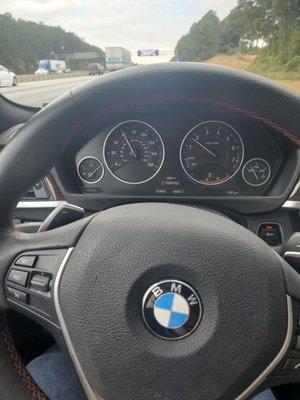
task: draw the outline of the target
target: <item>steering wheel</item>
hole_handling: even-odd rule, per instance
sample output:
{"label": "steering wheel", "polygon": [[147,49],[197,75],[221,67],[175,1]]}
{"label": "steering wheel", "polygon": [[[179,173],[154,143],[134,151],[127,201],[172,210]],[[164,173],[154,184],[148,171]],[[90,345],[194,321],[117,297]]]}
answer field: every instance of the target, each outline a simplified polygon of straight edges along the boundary
{"label": "steering wheel", "polygon": [[[132,68],[104,76],[74,90],[59,98],[32,117],[4,149],[0,156],[0,276],[2,283],[0,306],[3,311],[10,307],[32,309],[28,314],[42,323],[49,320],[69,352],[88,398],[94,400],[102,397],[107,400],[157,399],[162,400],[244,400],[264,386],[300,379],[294,372],[286,367],[293,357],[293,345],[297,331],[300,305],[300,279],[297,273],[265,243],[248,230],[229,219],[214,212],[185,205],[162,203],[139,203],[115,207],[55,230],[36,234],[24,234],[13,231],[12,216],[14,208],[24,192],[49,172],[72,139],[92,123],[107,124],[121,118],[125,112],[162,103],[207,104],[217,108],[231,109],[267,124],[296,144],[300,145],[300,101],[297,97],[262,78],[249,74],[203,64],[170,63],[161,65]],[[50,290],[46,297],[25,290],[24,302],[9,298],[8,271],[21,256],[30,274],[42,268],[51,278]],[[152,334],[156,300],[163,293],[172,293],[187,311],[185,324],[171,330],[162,325],[160,335]],[[20,385],[15,374],[6,393]]]}

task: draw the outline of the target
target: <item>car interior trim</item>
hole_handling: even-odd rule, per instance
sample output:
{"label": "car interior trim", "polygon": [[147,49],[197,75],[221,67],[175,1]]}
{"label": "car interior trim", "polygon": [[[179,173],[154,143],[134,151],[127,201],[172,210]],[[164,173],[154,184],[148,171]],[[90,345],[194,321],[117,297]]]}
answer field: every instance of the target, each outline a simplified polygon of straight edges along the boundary
{"label": "car interior trim", "polygon": [[295,251],[288,251],[286,252],[285,252],[283,257],[284,259],[289,257],[300,258],[300,250],[299,252]]}
{"label": "car interior trim", "polygon": [[62,200],[54,201],[55,200],[51,200],[49,201],[20,201],[17,206],[18,209],[24,209],[29,208],[27,209],[34,208],[55,208],[63,204],[66,204],[67,202]]}
{"label": "car interior trim", "polygon": [[300,187],[300,179],[295,186],[293,191],[292,192],[290,196],[290,198],[293,198],[294,194],[295,196],[298,191],[299,191]]}
{"label": "car interior trim", "polygon": [[38,230],[38,232],[42,232],[47,231],[49,227],[52,222],[60,212],[69,210],[74,211],[81,212],[84,217],[84,209],[81,207],[71,204],[63,202],[62,203],[54,209],[42,223]]}
{"label": "car interior trim", "polygon": [[[46,209],[53,208],[53,209],[64,204],[68,204],[67,201],[63,200],[59,200],[55,201],[51,200],[49,201],[20,201],[17,206],[18,209],[35,209],[33,208],[41,209],[45,208]],[[300,201],[287,200],[282,206],[283,208],[292,209],[300,209]]]}
{"label": "car interior trim", "polygon": [[56,194],[55,190],[53,186],[53,184],[50,178],[47,176],[46,178],[45,176],[45,180],[49,190],[53,199],[56,199]]}
{"label": "car interior trim", "polygon": [[69,248],[59,268],[54,285],[54,303],[57,315],[64,338],[70,355],[73,363],[83,388],[86,394],[88,400],[101,400],[101,397],[99,397],[95,394],[90,385],[82,369],[78,359],[74,348],[70,338],[60,306],[59,293],[60,282],[66,265],[71,255],[74,248]]}
{"label": "car interior trim", "polygon": [[300,201],[288,200],[282,205],[283,208],[294,209],[300,209]]}
{"label": "car interior trim", "polygon": [[19,302],[17,302],[9,298],[7,298],[7,301],[12,304],[16,306],[18,307],[16,308],[23,308],[26,313],[30,313],[39,318],[43,320],[49,324],[53,325],[55,328],[60,330],[60,327],[56,324],[46,317],[45,317],[39,313],[38,313],[34,311],[30,308],[24,306]]}

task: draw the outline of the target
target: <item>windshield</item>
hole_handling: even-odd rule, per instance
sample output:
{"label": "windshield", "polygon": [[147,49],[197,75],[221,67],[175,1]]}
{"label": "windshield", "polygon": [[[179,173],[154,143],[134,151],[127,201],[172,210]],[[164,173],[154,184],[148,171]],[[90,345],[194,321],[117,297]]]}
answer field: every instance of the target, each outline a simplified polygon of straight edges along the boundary
{"label": "windshield", "polygon": [[38,68],[42,69],[46,69],[46,70],[50,67],[50,63],[49,60],[41,60],[40,62],[39,60],[38,67]]}
{"label": "windshield", "polygon": [[5,68],[0,69],[0,93],[12,100],[30,106],[43,106],[73,87],[102,75],[137,65],[164,62],[183,62],[188,61],[212,63],[240,69],[263,75],[296,92],[300,92],[300,13],[299,0],[211,0],[210,2],[198,0],[0,0],[0,62]]}

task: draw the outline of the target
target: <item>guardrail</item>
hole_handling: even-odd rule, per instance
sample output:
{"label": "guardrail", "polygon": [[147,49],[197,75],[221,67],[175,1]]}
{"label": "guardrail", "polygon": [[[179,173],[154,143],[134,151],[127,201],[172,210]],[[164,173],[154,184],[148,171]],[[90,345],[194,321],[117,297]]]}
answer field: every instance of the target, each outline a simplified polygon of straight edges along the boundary
{"label": "guardrail", "polygon": [[74,72],[58,74],[40,75],[33,75],[35,74],[29,75],[18,75],[17,78],[19,83],[22,82],[29,82],[34,81],[49,80],[54,79],[69,78],[88,75],[88,73],[84,71],[74,71]]}

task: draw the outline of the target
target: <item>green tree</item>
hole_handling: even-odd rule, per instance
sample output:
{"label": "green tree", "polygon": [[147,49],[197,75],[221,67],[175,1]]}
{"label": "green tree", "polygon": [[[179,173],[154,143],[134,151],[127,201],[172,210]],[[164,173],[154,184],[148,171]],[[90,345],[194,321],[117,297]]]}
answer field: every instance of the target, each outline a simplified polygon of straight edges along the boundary
{"label": "green tree", "polygon": [[211,57],[220,51],[221,37],[221,27],[220,22],[215,12],[211,10],[199,21],[193,24],[188,34],[181,37],[178,42],[175,49],[175,58],[180,60],[191,61],[204,61],[208,58]]}
{"label": "green tree", "polygon": [[[64,31],[61,27],[54,27],[46,25],[42,23],[36,23],[19,19],[14,19],[10,13],[0,14],[0,63],[6,66],[17,73],[26,73],[35,72],[39,59],[53,59],[55,54],[79,52],[96,52],[98,55],[95,61],[105,64],[105,58],[104,52],[99,48],[91,45],[85,42],[73,33]],[[76,69],[79,67],[86,68],[88,61],[82,62],[75,60],[70,63],[71,68]]]}
{"label": "green tree", "polygon": [[[180,38],[175,49],[175,59],[182,59],[188,61],[204,61],[219,52],[232,52],[239,48],[248,51],[260,51],[253,63],[253,72],[295,71],[300,73],[300,0],[238,0],[238,4],[221,23],[214,11],[210,11],[199,21],[193,24],[188,33]],[[263,51],[259,48],[264,44]]]}
{"label": "green tree", "polygon": [[276,71],[292,67],[300,72],[300,4],[299,0],[254,0],[254,6],[260,11],[260,18],[254,21],[259,27],[263,39],[267,45],[254,62],[253,67],[256,72],[265,72],[269,69]]}

